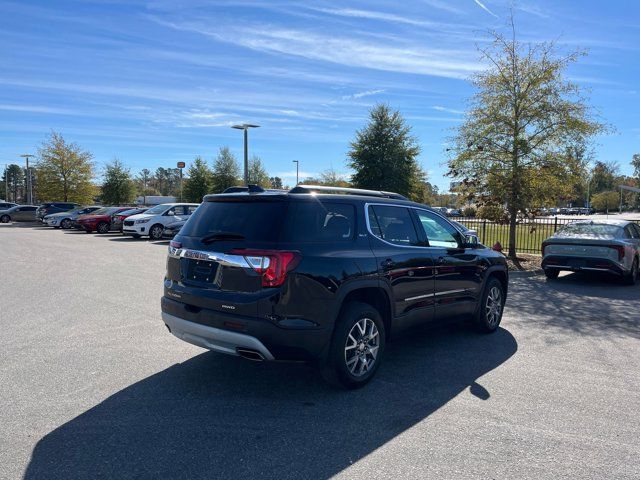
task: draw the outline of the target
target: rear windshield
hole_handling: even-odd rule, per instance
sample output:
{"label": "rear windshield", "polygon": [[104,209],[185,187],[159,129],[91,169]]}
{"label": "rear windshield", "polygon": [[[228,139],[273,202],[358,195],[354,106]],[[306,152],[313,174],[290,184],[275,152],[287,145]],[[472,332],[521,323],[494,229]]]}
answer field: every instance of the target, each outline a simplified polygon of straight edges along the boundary
{"label": "rear windshield", "polygon": [[569,224],[561,228],[555,236],[566,236],[581,235],[596,236],[619,237],[623,237],[623,229],[619,226],[607,224],[577,223],[573,224]]}
{"label": "rear windshield", "polygon": [[276,200],[274,201],[243,201],[205,202],[191,217],[181,231],[181,235],[199,237],[220,233],[224,233],[241,235],[246,241],[271,242],[304,243],[316,242],[325,243],[352,241],[355,234],[355,209],[353,205],[339,202],[301,201],[289,202]]}
{"label": "rear windshield", "polygon": [[181,235],[197,237],[202,237],[217,233],[227,233],[240,235],[248,241],[277,242],[287,210],[287,203],[282,201],[210,201],[204,203],[191,215],[189,220],[180,232]]}

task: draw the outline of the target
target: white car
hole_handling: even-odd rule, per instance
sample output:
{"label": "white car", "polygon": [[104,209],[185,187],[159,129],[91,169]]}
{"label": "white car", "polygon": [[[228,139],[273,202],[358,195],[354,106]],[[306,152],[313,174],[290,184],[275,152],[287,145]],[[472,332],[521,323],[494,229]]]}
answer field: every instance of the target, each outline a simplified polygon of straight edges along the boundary
{"label": "white car", "polygon": [[161,240],[164,228],[178,221],[187,220],[191,214],[195,211],[199,204],[187,203],[168,203],[155,206],[141,214],[133,215],[125,219],[123,223],[123,234],[132,236],[135,238],[146,236],[153,240]]}

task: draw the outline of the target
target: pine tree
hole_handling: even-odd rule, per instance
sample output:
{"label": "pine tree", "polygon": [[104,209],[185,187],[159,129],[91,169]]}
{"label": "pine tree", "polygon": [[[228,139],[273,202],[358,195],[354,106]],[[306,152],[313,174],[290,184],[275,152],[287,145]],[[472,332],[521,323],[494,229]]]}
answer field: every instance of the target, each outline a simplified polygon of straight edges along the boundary
{"label": "pine tree", "polygon": [[259,156],[254,155],[249,161],[248,170],[248,184],[258,185],[262,187],[267,188],[271,186],[270,178],[263,165],[261,160]]}
{"label": "pine tree", "polygon": [[132,202],[135,195],[135,185],[128,168],[125,168],[123,164],[116,157],[113,162],[107,165],[105,172],[101,198],[103,203],[109,205],[124,205]]}
{"label": "pine tree", "polygon": [[351,149],[348,154],[350,160],[348,164],[355,172],[352,177],[353,186],[366,189],[391,191],[412,197],[419,193],[423,175],[417,161],[420,150],[415,138],[410,135],[411,128],[405,124],[404,119],[398,111],[392,111],[388,105],[379,104],[370,111],[370,120],[367,126],[356,133],[356,138],[351,144]]}
{"label": "pine tree", "polygon": [[212,181],[212,173],[204,160],[199,155],[189,167],[188,172],[188,177],[184,182],[184,190],[183,190],[185,201],[199,203],[206,194],[211,193]]}
{"label": "pine tree", "polygon": [[220,193],[229,187],[237,185],[241,183],[240,176],[240,168],[237,160],[228,147],[221,147],[217,157],[214,162],[212,176],[212,191],[215,193]]}

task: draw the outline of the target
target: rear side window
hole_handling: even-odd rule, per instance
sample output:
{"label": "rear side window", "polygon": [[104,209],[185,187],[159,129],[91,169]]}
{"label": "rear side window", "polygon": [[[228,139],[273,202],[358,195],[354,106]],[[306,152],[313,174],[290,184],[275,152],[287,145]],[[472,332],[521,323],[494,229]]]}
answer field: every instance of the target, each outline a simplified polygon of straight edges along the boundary
{"label": "rear side window", "polygon": [[211,201],[203,203],[191,216],[181,231],[181,235],[196,237],[202,237],[217,233],[227,233],[241,235],[248,241],[276,242],[279,238],[287,209],[287,203],[280,201]]}
{"label": "rear side window", "polygon": [[316,242],[325,243],[345,242],[353,240],[355,231],[355,207],[350,203],[316,202],[292,202],[289,207],[287,225],[282,240],[287,242],[302,243]]}
{"label": "rear side window", "polygon": [[374,206],[369,206],[368,212],[370,229],[374,235],[390,243],[403,246],[419,245],[418,237],[409,210],[404,207],[386,206],[376,205]]}

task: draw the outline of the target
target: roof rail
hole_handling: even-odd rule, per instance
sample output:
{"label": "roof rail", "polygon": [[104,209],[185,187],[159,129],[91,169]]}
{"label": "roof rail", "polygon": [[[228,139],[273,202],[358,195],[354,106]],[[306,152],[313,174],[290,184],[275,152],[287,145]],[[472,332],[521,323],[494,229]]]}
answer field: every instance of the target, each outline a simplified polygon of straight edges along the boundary
{"label": "roof rail", "polygon": [[265,191],[263,188],[258,185],[251,184],[247,186],[235,186],[229,187],[221,193],[235,193],[242,192],[257,193],[261,193]]}
{"label": "roof rail", "polygon": [[288,192],[294,194],[301,194],[317,192],[318,193],[339,193],[362,196],[380,197],[403,200],[408,200],[406,197],[400,194],[392,192],[362,189],[343,187],[339,187],[316,185],[298,185]]}

